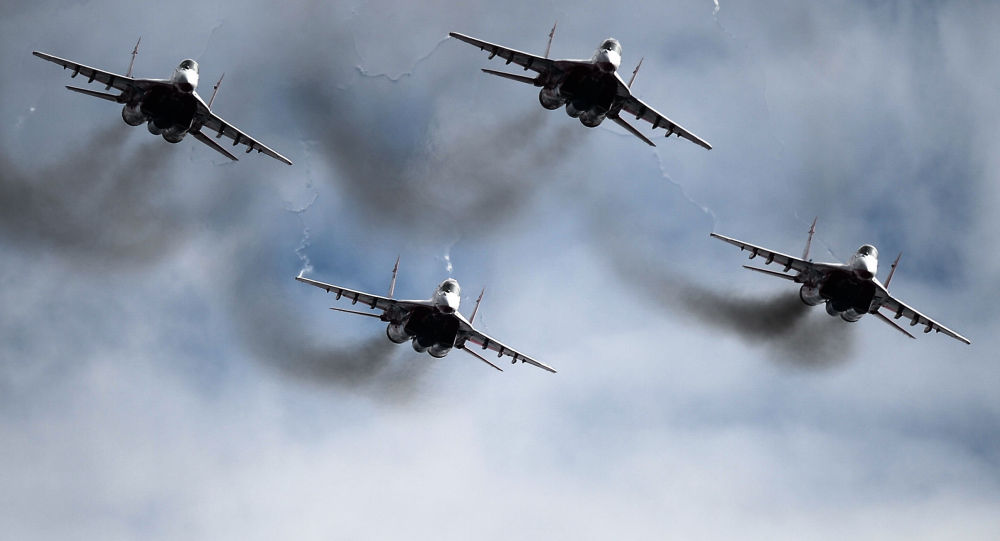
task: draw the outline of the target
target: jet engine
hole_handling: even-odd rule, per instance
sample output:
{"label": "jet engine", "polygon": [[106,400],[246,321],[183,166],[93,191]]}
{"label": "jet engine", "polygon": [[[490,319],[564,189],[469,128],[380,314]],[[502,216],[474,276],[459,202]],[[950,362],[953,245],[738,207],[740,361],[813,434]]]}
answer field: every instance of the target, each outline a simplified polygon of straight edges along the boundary
{"label": "jet engine", "polygon": [[133,105],[124,105],[122,112],[122,118],[129,126],[137,126],[143,123],[146,119],[140,108],[139,104]]}
{"label": "jet engine", "polygon": [[593,128],[601,124],[605,117],[605,114],[596,111],[592,109],[581,114],[579,118],[582,124],[588,127]]}
{"label": "jet engine", "polygon": [[436,358],[443,358],[450,352],[451,348],[442,344],[436,344],[427,349],[427,352],[432,356]]}
{"label": "jet engine", "polygon": [[411,342],[413,348],[416,352],[421,353],[426,352],[429,346],[421,344],[419,337],[414,336]]}
{"label": "jet engine", "polygon": [[147,127],[149,132],[154,135],[159,135],[164,131],[156,125],[155,120],[150,119],[147,123]]}
{"label": "jet engine", "polygon": [[186,134],[187,136],[187,130],[178,126],[174,126],[163,130],[163,138],[169,143],[180,143]]}
{"label": "jet engine", "polygon": [[824,299],[820,295],[818,287],[811,286],[804,284],[800,289],[800,298],[803,303],[809,306],[815,306],[824,302]]}
{"label": "jet engine", "polygon": [[403,324],[389,324],[387,327],[386,332],[388,339],[395,344],[402,344],[410,338],[405,331]]}
{"label": "jet engine", "polygon": [[574,103],[571,102],[566,104],[566,111],[569,116],[575,118],[579,117],[583,113],[583,109],[577,107]]}
{"label": "jet engine", "polygon": [[856,322],[861,319],[864,314],[856,312],[853,308],[840,313],[840,317],[845,321],[850,322]]}
{"label": "jet engine", "polygon": [[539,100],[544,109],[553,110],[557,109],[565,103],[565,101],[560,95],[558,89],[554,88],[551,89],[547,88],[542,88],[539,93]]}

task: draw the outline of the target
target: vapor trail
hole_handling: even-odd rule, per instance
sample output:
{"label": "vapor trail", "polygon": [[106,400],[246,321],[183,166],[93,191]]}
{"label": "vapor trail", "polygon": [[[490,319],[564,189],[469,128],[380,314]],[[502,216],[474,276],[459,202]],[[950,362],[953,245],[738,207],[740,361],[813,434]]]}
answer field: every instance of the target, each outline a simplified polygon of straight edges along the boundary
{"label": "vapor trail", "polygon": [[[450,39],[448,35],[438,41],[428,52],[418,57],[410,66],[408,70],[395,75],[391,75],[384,73],[372,73],[359,64],[354,67],[360,76],[368,78],[381,78],[393,82],[397,82],[404,78],[413,76],[416,69],[420,64],[430,58],[440,47],[444,43]],[[362,57],[355,40],[355,51],[358,56]]]}

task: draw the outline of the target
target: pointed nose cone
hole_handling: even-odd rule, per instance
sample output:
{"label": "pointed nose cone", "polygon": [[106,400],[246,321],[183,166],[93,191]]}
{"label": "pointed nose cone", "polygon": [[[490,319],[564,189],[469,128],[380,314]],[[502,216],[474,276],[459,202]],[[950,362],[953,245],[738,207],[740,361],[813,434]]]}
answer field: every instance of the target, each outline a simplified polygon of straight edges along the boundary
{"label": "pointed nose cone", "polygon": [[856,271],[860,278],[871,279],[877,274],[877,259],[870,256],[860,257],[856,266]]}
{"label": "pointed nose cone", "polygon": [[457,312],[459,307],[460,299],[457,295],[449,293],[442,296],[441,301],[438,306],[441,311],[449,314]]}
{"label": "pointed nose cone", "polygon": [[190,93],[196,89],[198,84],[198,74],[195,70],[186,69],[184,70],[179,70],[175,78],[177,88],[183,92]]}

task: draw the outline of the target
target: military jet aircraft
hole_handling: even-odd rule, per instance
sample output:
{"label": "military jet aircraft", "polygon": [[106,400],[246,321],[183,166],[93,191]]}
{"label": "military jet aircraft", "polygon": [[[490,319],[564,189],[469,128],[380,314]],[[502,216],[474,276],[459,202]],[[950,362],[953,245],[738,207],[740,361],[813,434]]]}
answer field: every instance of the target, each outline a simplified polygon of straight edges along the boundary
{"label": "military jet aircraft", "polygon": [[[901,253],[892,265],[884,285],[877,279],[878,253],[874,245],[864,244],[850,258],[846,264],[832,263],[815,263],[808,258],[809,249],[815,230],[815,220],[810,228],[805,250],[801,258],[797,258],[714,233],[711,236],[750,252],[750,259],[760,256],[765,258],[765,265],[775,262],[784,267],[780,272],[744,265],[748,269],[802,284],[799,295],[803,303],[813,306],[825,303],[827,313],[833,316],[839,316],[846,322],[857,322],[864,314],[872,314],[911,338],[916,338],[894,321],[904,317],[910,322],[910,326],[924,325],[923,333],[940,332],[967,344],[971,343],[968,339],[931,319],[890,295],[887,288],[898,264]],[[893,316],[893,320],[880,312],[880,308],[887,308]],[[786,274],[793,269],[796,274]]]}
{"label": "military jet aircraft", "polygon": [[347,298],[354,304],[360,303],[372,309],[381,310],[381,314],[332,307],[333,310],[376,318],[388,323],[386,334],[389,340],[397,344],[411,341],[413,349],[418,352],[426,352],[435,358],[443,358],[454,348],[463,350],[496,369],[502,371],[500,367],[469,348],[470,343],[483,350],[496,351],[497,357],[510,356],[512,364],[519,361],[531,364],[553,373],[554,369],[509,347],[474,328],[473,323],[485,290],[480,293],[470,317],[466,319],[458,310],[460,302],[460,288],[458,282],[450,277],[437,286],[430,300],[395,300],[393,296],[398,266],[397,258],[390,286],[388,296],[375,295],[320,282],[298,275],[295,280],[312,285],[336,294],[336,299]]}
{"label": "military jet aircraft", "polygon": [[551,60],[548,56],[555,29],[555,25],[549,35],[549,44],[543,57],[511,49],[452,31],[450,36],[489,52],[491,58],[498,56],[506,60],[507,64],[514,63],[538,73],[535,78],[487,69],[483,72],[540,87],[539,100],[544,109],[554,110],[564,106],[568,115],[578,119],[587,127],[597,127],[607,117],[649,145],[656,146],[651,140],[621,117],[624,112],[651,123],[654,130],[661,127],[666,129],[666,136],[676,135],[708,149],[712,148],[710,144],[685,129],[632,95],[630,88],[641,65],[640,61],[627,85],[617,71],[620,65],[622,49],[618,41],[612,38],[604,40],[590,59],[574,60]]}
{"label": "military jet aircraft", "polygon": [[118,89],[121,94],[114,94],[70,86],[65,87],[70,90],[124,105],[121,116],[128,125],[137,126],[145,122],[151,134],[162,136],[169,143],[177,143],[189,134],[235,162],[238,158],[202,131],[214,131],[216,139],[225,136],[233,140],[233,145],[246,144],[246,153],[256,150],[287,164],[293,164],[290,160],[242,132],[212,112],[210,108],[221,81],[217,83],[211,99],[206,104],[196,91],[199,78],[198,63],[190,59],[182,60],[169,79],[141,79],[132,77],[132,69],[138,49],[137,43],[126,75],[120,75],[90,67],[37,51],[32,52],[35,56],[73,70],[72,77],[83,74],[89,83],[96,80],[105,85],[105,90]]}

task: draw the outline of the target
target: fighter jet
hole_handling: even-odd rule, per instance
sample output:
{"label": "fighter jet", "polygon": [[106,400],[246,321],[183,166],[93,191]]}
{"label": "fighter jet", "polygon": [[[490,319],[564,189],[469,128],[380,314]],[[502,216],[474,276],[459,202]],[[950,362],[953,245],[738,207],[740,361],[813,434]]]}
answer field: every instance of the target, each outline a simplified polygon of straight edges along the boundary
{"label": "fighter jet", "polygon": [[317,281],[298,275],[295,280],[335,293],[337,299],[348,298],[354,304],[360,303],[382,313],[351,310],[333,307],[332,310],[372,317],[388,323],[386,334],[389,340],[397,344],[411,341],[413,349],[418,352],[426,352],[435,358],[443,358],[454,348],[463,350],[496,369],[502,371],[500,367],[471,349],[470,344],[482,349],[496,352],[498,358],[505,356],[511,357],[512,364],[518,361],[531,364],[553,373],[554,369],[507,346],[473,327],[473,323],[485,290],[479,296],[468,320],[458,311],[460,302],[460,287],[456,280],[449,278],[440,283],[429,300],[395,300],[393,296],[398,268],[398,258],[394,268],[388,296],[375,295]]}
{"label": "fighter jet", "polygon": [[[846,322],[857,322],[864,314],[872,314],[911,338],[915,338],[912,334],[894,321],[904,317],[910,322],[910,326],[924,325],[923,333],[940,332],[967,344],[971,343],[968,339],[940,324],[893,297],[887,289],[902,254],[893,263],[884,285],[877,279],[878,253],[875,247],[869,244],[862,245],[850,258],[846,264],[832,263],[815,263],[807,257],[815,229],[815,219],[810,229],[804,253],[800,259],[714,233],[711,236],[751,252],[750,259],[760,256],[765,258],[765,266],[774,262],[784,267],[780,272],[744,265],[748,269],[792,281],[801,285],[799,296],[805,305],[814,306],[825,303],[827,313],[833,316],[839,316]],[[887,307],[893,320],[879,311]],[[788,274],[793,269],[796,274]]]}
{"label": "fighter jet", "polygon": [[72,77],[83,74],[89,84],[95,80],[105,85],[105,90],[118,89],[121,94],[114,94],[71,86],[65,87],[70,90],[124,105],[122,112],[123,121],[132,126],[137,126],[145,122],[150,133],[161,136],[170,143],[177,143],[189,134],[235,162],[238,158],[202,131],[215,131],[215,139],[225,136],[233,140],[232,145],[245,144],[247,153],[256,150],[287,164],[293,164],[290,160],[252,138],[213,113],[210,109],[222,79],[216,84],[211,98],[207,104],[196,92],[199,79],[199,66],[194,60],[186,59],[179,64],[169,79],[141,79],[132,77],[132,69],[138,49],[137,43],[126,75],[120,75],[90,67],[37,51],[32,52],[35,56],[73,70]]}
{"label": "fighter jet", "polygon": [[712,148],[710,144],[680,126],[632,95],[630,88],[641,65],[640,61],[627,85],[617,71],[620,65],[622,50],[618,41],[612,38],[605,39],[590,59],[574,60],[553,60],[548,58],[555,27],[549,35],[549,42],[544,57],[511,49],[452,31],[450,36],[489,52],[491,59],[498,56],[506,60],[507,64],[514,63],[537,73],[535,78],[487,69],[483,72],[540,87],[539,100],[544,109],[554,110],[564,106],[568,115],[579,119],[583,125],[593,128],[601,124],[607,117],[649,145],[656,146],[651,140],[621,117],[624,112],[651,123],[654,130],[661,127],[666,129],[666,136],[676,135],[708,149]]}

